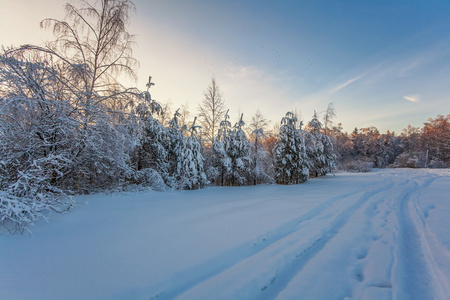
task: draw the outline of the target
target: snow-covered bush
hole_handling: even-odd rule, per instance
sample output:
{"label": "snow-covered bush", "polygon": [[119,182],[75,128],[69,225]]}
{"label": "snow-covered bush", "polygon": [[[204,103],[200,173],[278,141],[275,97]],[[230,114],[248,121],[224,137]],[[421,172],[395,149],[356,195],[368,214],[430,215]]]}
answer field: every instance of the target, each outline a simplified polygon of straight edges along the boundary
{"label": "snow-covered bush", "polygon": [[149,168],[138,170],[132,172],[128,175],[128,179],[129,183],[134,184],[145,187],[149,187],[153,190],[158,191],[164,191],[168,188],[163,179],[158,172],[153,169]]}
{"label": "snow-covered bush", "polygon": [[421,168],[425,167],[425,155],[421,153],[413,152],[415,153],[408,152],[404,152],[397,157],[392,167],[397,168]]}
{"label": "snow-covered bush", "polygon": [[0,224],[19,232],[23,230],[47,209],[54,208],[60,203],[67,202],[60,199],[67,199],[61,185],[61,179],[70,173],[73,168],[77,150],[78,122],[70,114],[74,109],[68,102],[61,100],[71,95],[63,88],[59,84],[64,75],[58,65],[53,64],[46,56],[34,54],[28,55],[22,52],[5,52],[0,57],[0,189],[2,193],[2,208],[0,212]]}
{"label": "snow-covered bush", "polygon": [[21,174],[20,178],[15,183],[0,191],[0,225],[6,228],[13,233],[22,233],[29,230],[29,226],[42,217],[45,217],[45,213],[50,210],[61,213],[68,211],[73,204],[71,197],[61,190],[49,184],[45,179],[40,181],[36,174]]}
{"label": "snow-covered bush", "polygon": [[429,163],[428,167],[431,168],[447,168],[448,166],[441,160],[437,158],[433,158],[435,159],[432,159]]}

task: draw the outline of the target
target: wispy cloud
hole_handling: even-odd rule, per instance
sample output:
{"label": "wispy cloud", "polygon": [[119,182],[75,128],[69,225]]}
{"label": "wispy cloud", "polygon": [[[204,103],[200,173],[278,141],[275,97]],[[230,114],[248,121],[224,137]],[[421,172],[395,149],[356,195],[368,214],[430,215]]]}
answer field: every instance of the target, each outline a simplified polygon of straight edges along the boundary
{"label": "wispy cloud", "polygon": [[372,67],[372,69],[367,72],[366,81],[371,84],[376,84],[383,81],[396,79],[397,78],[411,77],[423,74],[425,68],[436,62],[438,60],[448,55],[448,44],[450,44],[450,37],[438,42],[424,48],[415,50],[416,51],[402,51],[400,56],[392,56],[386,59],[384,59]]}
{"label": "wispy cloud", "polygon": [[346,87],[356,81],[360,79],[366,75],[364,74],[362,74],[349,80],[341,84],[330,90],[330,93],[335,93],[340,90]]}
{"label": "wispy cloud", "polygon": [[408,101],[416,103],[420,101],[420,95],[406,95],[402,97],[404,98],[404,99]]}

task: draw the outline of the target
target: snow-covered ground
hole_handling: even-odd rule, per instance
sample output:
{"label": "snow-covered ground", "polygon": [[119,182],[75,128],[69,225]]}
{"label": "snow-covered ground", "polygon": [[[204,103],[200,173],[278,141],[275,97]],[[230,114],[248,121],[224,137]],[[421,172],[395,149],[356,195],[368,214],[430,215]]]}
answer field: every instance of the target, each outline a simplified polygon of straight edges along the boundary
{"label": "snow-covered ground", "polygon": [[4,234],[0,236],[0,299],[278,299],[450,299],[450,170],[423,170],[387,169],[364,174],[339,174],[311,180],[304,184],[292,186],[256,186],[228,188],[213,187],[196,191],[79,196],[75,200],[87,203],[78,205],[75,212],[64,216],[52,215],[49,223],[42,221],[32,228],[34,235],[14,236]]}

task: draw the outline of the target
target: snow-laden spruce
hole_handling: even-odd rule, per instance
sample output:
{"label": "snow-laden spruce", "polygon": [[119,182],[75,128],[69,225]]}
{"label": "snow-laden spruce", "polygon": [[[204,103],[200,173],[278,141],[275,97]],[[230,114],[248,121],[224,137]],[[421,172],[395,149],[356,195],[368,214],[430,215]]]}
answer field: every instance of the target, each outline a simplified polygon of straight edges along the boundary
{"label": "snow-laden spruce", "polygon": [[242,119],[242,114],[239,121],[232,128],[229,119],[228,110],[221,122],[217,137],[213,144],[213,156],[216,178],[216,182],[223,186],[228,185],[234,186],[237,185],[246,185],[249,176],[250,170],[249,166],[251,161],[249,144],[245,133],[243,130],[244,122]]}
{"label": "snow-laden spruce", "polygon": [[282,118],[280,129],[274,150],[275,154],[275,181],[279,184],[297,184],[307,181],[309,177],[309,169],[310,163],[306,152],[304,132],[301,128],[302,126],[302,122],[297,128],[297,118],[292,112],[288,112],[285,117]]}
{"label": "snow-laden spruce", "polygon": [[305,133],[306,139],[306,150],[308,157],[310,161],[310,175],[315,177],[319,176],[323,176],[335,170],[335,164],[336,156],[333,150],[333,146],[329,137],[323,133],[322,129],[322,125],[318,118],[315,112],[312,119],[308,124],[307,128],[308,132]]}
{"label": "snow-laden spruce", "polygon": [[[197,118],[195,118],[189,130],[184,126],[180,128],[179,125],[178,118],[180,115],[177,109],[173,118],[169,123],[170,149],[172,149],[173,162],[172,172],[176,182],[176,188],[181,189],[195,189],[200,188],[209,183],[204,172],[203,162],[204,160],[200,150],[200,144],[196,139],[196,135],[200,126],[195,125]],[[190,134],[186,139],[185,133]]]}

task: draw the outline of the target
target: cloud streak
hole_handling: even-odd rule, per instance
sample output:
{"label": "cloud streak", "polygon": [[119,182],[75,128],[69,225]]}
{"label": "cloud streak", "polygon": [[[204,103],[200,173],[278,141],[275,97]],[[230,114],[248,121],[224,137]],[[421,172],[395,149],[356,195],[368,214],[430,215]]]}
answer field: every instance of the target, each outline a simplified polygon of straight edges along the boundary
{"label": "cloud streak", "polygon": [[356,81],[362,78],[366,74],[362,74],[347,81],[341,84],[330,90],[330,93],[335,93],[351,84]]}
{"label": "cloud streak", "polygon": [[411,102],[416,103],[420,101],[420,95],[407,95],[403,96],[403,98],[404,99]]}

